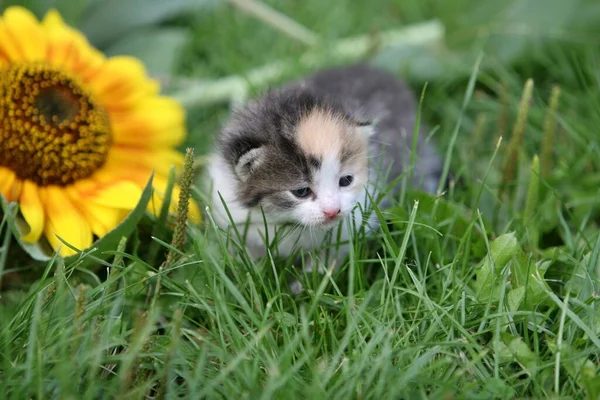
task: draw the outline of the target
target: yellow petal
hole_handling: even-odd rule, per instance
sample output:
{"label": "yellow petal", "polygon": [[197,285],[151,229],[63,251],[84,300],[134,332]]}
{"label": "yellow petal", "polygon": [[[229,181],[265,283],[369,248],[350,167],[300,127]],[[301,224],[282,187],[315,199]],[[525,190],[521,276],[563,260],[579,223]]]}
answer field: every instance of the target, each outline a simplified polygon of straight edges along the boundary
{"label": "yellow petal", "polygon": [[144,187],[147,183],[152,173],[152,168],[135,163],[120,160],[116,158],[112,149],[109,153],[107,160],[102,168],[98,170],[95,174],[91,176],[92,180],[105,186],[115,181],[120,181],[122,180],[136,183],[140,188]]}
{"label": "yellow petal", "polygon": [[22,237],[22,240],[26,242],[33,243],[38,241],[43,231],[44,225],[44,209],[39,194],[37,185],[31,181],[27,180],[23,182],[23,185],[19,205],[20,210],[25,220],[29,226],[30,230],[28,234]]}
{"label": "yellow petal", "polygon": [[13,171],[4,167],[0,167],[0,193],[4,196],[6,200],[10,202],[9,198],[12,198],[13,187],[16,177]]}
{"label": "yellow petal", "polygon": [[22,189],[22,181],[13,175],[14,178],[11,185],[7,185],[7,190],[2,192],[8,202],[18,202],[20,198]]}
{"label": "yellow petal", "polygon": [[60,249],[60,256],[67,256],[76,253],[61,242],[58,238],[59,236],[66,242],[78,249],[82,250],[88,247],[92,244],[92,234],[90,226],[83,216],[67,195],[63,188],[56,186],[47,186],[39,189],[44,204],[46,215],[46,221],[44,232],[53,249]]}
{"label": "yellow petal", "polygon": [[51,31],[54,30],[66,29],[68,27],[64,22],[59,12],[55,9],[50,9],[46,14],[41,23]]}
{"label": "yellow petal", "polygon": [[[3,17],[0,23],[2,33],[0,41],[5,49],[10,49],[9,51],[13,55],[12,60],[25,60],[29,61],[45,59],[47,39],[40,24],[34,15],[26,9],[22,7],[9,7],[4,13]],[[18,57],[15,52],[18,52]],[[7,44],[11,42],[14,44]]]}
{"label": "yellow petal", "polygon": [[141,187],[135,183],[131,181],[122,180],[103,187],[94,191],[94,193],[86,193],[85,196],[89,202],[106,207],[116,209],[121,209],[132,210],[139,202],[142,192]]}
{"label": "yellow petal", "polygon": [[153,170],[158,174],[167,176],[172,165],[176,166],[176,172],[179,173],[183,164],[184,156],[180,152],[169,149],[158,149],[151,151],[145,148],[140,148],[120,146],[116,145],[111,149],[110,156],[112,162],[123,164],[117,169],[126,169],[129,167],[135,166],[149,171]]}
{"label": "yellow petal", "polygon": [[157,94],[159,89],[158,83],[148,78],[146,72],[144,65],[138,60],[132,57],[124,56],[116,56],[107,60],[95,76],[88,83],[92,88],[102,104],[106,106],[110,113],[117,110],[130,107],[144,97]]}
{"label": "yellow petal", "polygon": [[[121,208],[130,210],[134,208],[141,196],[142,189],[147,183],[152,170],[148,168],[121,162],[110,158],[102,169],[92,176],[96,183],[87,182],[83,181],[76,183],[82,195],[94,203],[117,208],[126,204],[123,199],[127,198],[132,202]],[[167,184],[166,174],[155,174],[153,180],[153,194],[147,207],[148,211],[159,216]],[[199,207],[194,202],[190,201],[189,216],[194,222],[199,223],[201,219]],[[176,213],[179,193],[179,186],[175,185],[173,191],[173,195],[169,212]],[[116,187],[110,187],[115,179],[124,179],[125,176],[132,181],[124,181]]]}
{"label": "yellow petal", "polygon": [[124,144],[147,147],[172,147],[181,144],[185,136],[185,112],[181,105],[174,100],[164,97],[148,97],[139,102],[135,107],[121,112],[115,110],[111,115],[111,126],[113,130],[113,135],[116,144]]}
{"label": "yellow petal", "polygon": [[2,54],[2,58],[7,61],[18,61],[24,59],[16,42],[12,38],[12,36],[8,28],[4,23],[4,21],[0,20],[0,54]]}
{"label": "yellow petal", "polygon": [[120,210],[92,203],[78,192],[76,186],[71,185],[67,191],[73,203],[77,204],[79,209],[84,215],[90,225],[92,232],[100,238],[116,227],[120,221]]}
{"label": "yellow petal", "polygon": [[63,21],[59,13],[55,10],[50,10],[43,19],[42,23],[45,29],[48,39],[47,49],[45,59],[52,64],[66,67],[69,70],[77,74],[80,79],[87,80],[100,69],[105,60],[104,56],[98,51],[90,46],[84,35],[66,25]]}

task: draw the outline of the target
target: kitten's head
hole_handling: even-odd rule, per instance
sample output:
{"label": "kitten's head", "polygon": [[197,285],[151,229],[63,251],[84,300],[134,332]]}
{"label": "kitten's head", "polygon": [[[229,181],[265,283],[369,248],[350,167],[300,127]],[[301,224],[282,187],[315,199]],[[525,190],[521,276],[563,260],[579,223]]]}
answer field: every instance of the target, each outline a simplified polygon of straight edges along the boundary
{"label": "kitten's head", "polygon": [[271,93],[236,113],[224,130],[220,142],[221,155],[227,162],[236,178],[238,200],[248,208],[261,206],[269,221],[298,223],[305,226],[329,227],[348,214],[363,197],[367,178],[367,160],[368,138],[372,129],[369,123],[359,121],[347,114],[342,106],[302,88],[296,88]]}

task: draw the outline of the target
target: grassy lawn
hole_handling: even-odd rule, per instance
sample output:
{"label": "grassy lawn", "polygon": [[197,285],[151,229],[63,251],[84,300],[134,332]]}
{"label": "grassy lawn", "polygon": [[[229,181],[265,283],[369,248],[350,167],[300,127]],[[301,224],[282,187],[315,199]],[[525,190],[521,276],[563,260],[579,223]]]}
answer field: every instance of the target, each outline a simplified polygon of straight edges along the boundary
{"label": "grassy lawn", "polygon": [[[514,0],[510,2],[457,0],[302,0],[271,0],[266,3],[322,37],[318,66],[336,65],[326,49],[341,38],[376,33],[435,19],[445,26],[444,38],[433,45],[373,49],[363,59],[406,78],[418,96],[427,85],[422,102],[422,120],[447,163],[452,182],[449,190],[432,197],[406,188],[387,214],[388,222],[375,237],[365,238],[357,231],[348,259],[333,276],[306,276],[305,292],[294,298],[286,283],[293,266],[290,261],[270,259],[253,261],[230,252],[208,217],[200,227],[191,227],[184,255],[159,272],[171,239],[170,230],[153,228],[149,216],[129,239],[100,264],[89,254],[69,264],[58,258],[42,265],[30,263],[1,224],[0,270],[3,287],[0,297],[0,392],[11,398],[217,398],[430,399],[549,398],[599,399],[600,393],[600,4],[593,0]],[[310,46],[226,3],[213,2],[199,11],[167,20],[168,27],[184,28],[193,34],[177,61],[173,75],[181,79],[212,81],[287,59],[291,65],[280,78],[252,87],[251,95],[312,69],[297,60]],[[194,147],[199,161],[209,150],[215,133],[230,111],[228,102],[188,105],[188,133],[185,147]],[[175,86],[168,88],[175,97],[182,92]],[[160,274],[160,294],[154,296]],[[203,198],[199,185],[193,195]]]}

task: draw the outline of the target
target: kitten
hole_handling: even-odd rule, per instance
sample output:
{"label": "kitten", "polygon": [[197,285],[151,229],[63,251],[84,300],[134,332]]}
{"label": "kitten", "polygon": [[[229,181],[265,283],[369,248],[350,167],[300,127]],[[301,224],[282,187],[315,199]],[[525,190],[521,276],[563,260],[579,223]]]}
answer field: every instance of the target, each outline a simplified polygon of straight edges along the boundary
{"label": "kitten", "polygon": [[[248,225],[245,245],[251,257],[265,256],[265,232],[272,241],[278,229],[288,224],[294,227],[277,241],[278,256],[287,257],[297,248],[322,255],[322,245],[333,239],[348,240],[353,219],[356,227],[377,228],[377,218],[364,212],[371,209],[366,191],[376,198],[381,189],[408,170],[416,115],[416,104],[413,95],[405,85],[390,74],[363,64],[321,71],[301,81],[292,82],[253,101],[234,113],[222,130],[214,156],[208,169],[212,187],[212,217],[221,228],[228,229],[230,222],[221,200],[225,201],[232,219],[241,231]],[[432,147],[424,142],[422,130],[419,136],[416,165],[412,172],[415,185],[428,192],[436,191],[441,173],[441,161]],[[344,246],[336,257],[338,261],[345,256]],[[307,271],[312,270],[313,261],[304,264]],[[321,271],[327,264],[321,259],[318,266]],[[267,222],[267,233],[264,228],[263,211]]]}

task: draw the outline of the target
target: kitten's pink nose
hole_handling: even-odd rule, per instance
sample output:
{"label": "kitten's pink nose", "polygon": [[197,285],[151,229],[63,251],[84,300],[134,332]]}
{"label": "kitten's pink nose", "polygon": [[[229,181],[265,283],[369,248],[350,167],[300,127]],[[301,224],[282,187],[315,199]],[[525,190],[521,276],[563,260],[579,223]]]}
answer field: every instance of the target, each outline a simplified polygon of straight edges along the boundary
{"label": "kitten's pink nose", "polygon": [[341,210],[338,208],[335,209],[323,210],[323,214],[329,221],[333,220],[340,214]]}

